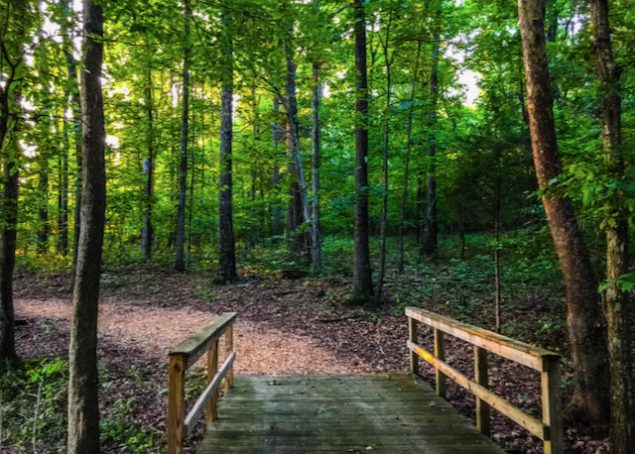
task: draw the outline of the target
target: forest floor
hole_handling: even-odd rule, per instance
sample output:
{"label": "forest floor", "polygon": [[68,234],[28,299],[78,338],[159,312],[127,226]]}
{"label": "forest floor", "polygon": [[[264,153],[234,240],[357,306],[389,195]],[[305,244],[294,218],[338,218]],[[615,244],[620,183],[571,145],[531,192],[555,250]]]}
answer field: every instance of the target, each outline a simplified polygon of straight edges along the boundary
{"label": "forest floor", "polygon": [[[402,372],[407,368],[406,323],[401,306],[390,304],[369,308],[342,304],[349,289],[348,277],[289,279],[249,274],[239,283],[228,286],[215,286],[209,273],[178,274],[162,269],[131,269],[104,273],[100,319],[99,343],[103,445],[106,452],[160,452],[164,433],[167,351],[224,311],[238,311],[235,345],[238,352],[237,373],[262,374],[317,374]],[[16,316],[25,321],[17,330],[19,353],[24,358],[66,359],[71,306],[68,291],[68,275],[18,275],[16,290]],[[539,405],[539,381],[537,374],[505,361],[497,361],[492,368],[492,388],[528,411],[536,412]],[[501,415],[493,416],[493,439],[509,452],[536,453],[542,450],[540,442]],[[37,452],[58,452],[63,443],[63,388],[51,399],[58,402],[40,416],[53,419],[41,429]],[[567,427],[566,436],[572,452],[587,453],[608,452],[606,440],[593,438],[575,427]],[[450,341],[447,348],[447,361],[466,374],[472,375],[472,352],[467,345]],[[474,399],[455,385],[450,385],[449,398],[461,413],[473,419]],[[187,391],[190,397],[203,386],[202,370]],[[425,305],[436,312],[447,313],[447,307],[442,304]],[[433,371],[424,365],[421,372],[432,383]],[[24,452],[33,452],[32,447],[23,441]],[[195,435],[188,448],[192,450],[199,438]],[[17,445],[12,445],[11,452],[21,452]],[[430,336],[426,335],[423,344],[430,344]]]}

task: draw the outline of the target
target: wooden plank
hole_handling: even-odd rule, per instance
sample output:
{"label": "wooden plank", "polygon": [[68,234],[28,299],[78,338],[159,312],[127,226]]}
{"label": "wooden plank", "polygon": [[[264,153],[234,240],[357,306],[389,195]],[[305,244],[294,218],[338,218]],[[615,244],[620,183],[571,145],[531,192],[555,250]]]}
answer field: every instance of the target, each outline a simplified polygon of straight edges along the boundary
{"label": "wooden plank", "polygon": [[[434,329],[434,356],[443,362],[445,359],[445,353],[443,332],[437,329]],[[436,392],[439,397],[445,398],[447,391],[446,377],[439,369],[435,369],[435,380]],[[416,353],[411,351],[411,353],[416,354]]]}
{"label": "wooden plank", "polygon": [[[417,333],[417,321],[412,318],[408,318],[409,338],[412,342],[416,343],[418,342]],[[409,364],[410,366],[409,371],[413,374],[418,375],[418,356],[414,352],[410,352],[409,359]]]}
{"label": "wooden plank", "polygon": [[500,356],[536,370],[541,371],[543,366],[543,357],[560,357],[560,355],[541,348],[524,343],[476,326],[454,320],[419,308],[407,307],[405,311],[407,316],[427,325],[496,354]]}
{"label": "wooden plank", "polygon": [[183,356],[174,355],[169,357],[168,372],[168,392],[167,415],[167,442],[168,454],[181,454],[184,437],[183,430],[184,402],[184,386],[185,362]]}
{"label": "wooden plank", "polygon": [[[222,418],[211,424],[198,453],[228,452],[253,453],[329,452],[334,453],[371,451],[375,453],[420,453],[433,454],[466,453],[501,454],[502,450],[476,430],[470,422],[456,413],[447,402],[435,395],[427,384],[409,375],[394,377],[354,376],[341,379],[337,377],[238,377],[234,388],[220,403]],[[303,395],[302,388],[311,389],[311,396]],[[350,401],[348,395],[356,396]],[[241,393],[248,398],[241,399]],[[376,395],[381,390],[381,398]]]}
{"label": "wooden plank", "polygon": [[200,417],[201,416],[206,405],[216,395],[222,380],[236,358],[236,353],[234,352],[225,361],[212,380],[199,397],[186,417],[184,423],[184,435],[186,438],[188,434],[192,433],[192,430]]}
{"label": "wooden plank", "polygon": [[474,382],[458,371],[450,366],[434,357],[435,356],[421,347],[408,341],[408,348],[415,351],[420,356],[435,367],[439,369],[461,386],[466,389],[474,395],[487,403],[493,408],[510,418],[536,436],[544,440],[548,429],[541,421],[526,413],[482,386]]}
{"label": "wooden plank", "polygon": [[[207,378],[208,384],[212,382],[218,371],[218,361],[219,355],[218,350],[219,344],[218,340],[212,343],[208,351],[207,360]],[[206,410],[206,422],[209,423],[217,419],[217,412],[218,394],[216,391],[209,401]]]}
{"label": "wooden plank", "polygon": [[549,427],[548,435],[544,441],[544,450],[545,454],[562,454],[564,451],[563,440],[562,417],[561,374],[560,362],[558,358],[545,358],[546,363],[541,374],[542,422]]}
{"label": "wooden plank", "polygon": [[[479,385],[489,390],[487,355],[487,351],[474,345],[474,360],[475,382]],[[489,437],[490,435],[490,406],[483,400],[476,396],[476,426],[479,431],[480,432]]]}
{"label": "wooden plank", "polygon": [[210,324],[180,344],[175,348],[169,352],[169,356],[181,356],[185,358],[185,367],[188,368],[198,360],[206,350],[224,334],[234,321],[237,315],[234,311],[230,313],[225,313],[216,319]]}
{"label": "wooden plank", "polygon": [[[233,327],[231,324],[227,329],[225,333],[225,350],[226,358],[233,354]],[[233,368],[232,364],[227,372],[224,384],[224,389],[226,393],[233,387],[234,377]]]}

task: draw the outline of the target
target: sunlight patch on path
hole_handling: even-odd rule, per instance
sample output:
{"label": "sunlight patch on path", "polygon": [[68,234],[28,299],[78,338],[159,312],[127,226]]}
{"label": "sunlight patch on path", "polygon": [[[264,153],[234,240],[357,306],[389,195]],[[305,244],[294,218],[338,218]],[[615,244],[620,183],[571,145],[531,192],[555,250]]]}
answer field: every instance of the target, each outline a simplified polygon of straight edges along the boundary
{"label": "sunlight patch on path", "polygon": [[[234,344],[238,353],[237,366],[237,373],[262,374],[338,374],[371,372],[371,370],[345,359],[339,358],[331,351],[322,347],[311,338],[283,332],[279,330],[263,329],[254,323],[241,321],[239,316],[234,332]],[[138,349],[159,361],[165,361],[169,350],[187,337],[212,321],[217,314],[195,310],[188,307],[178,309],[140,306],[110,299],[106,299],[100,303],[99,318],[99,331],[100,339],[119,346]],[[71,311],[71,302],[59,299],[17,299],[16,304],[16,314],[18,318],[41,319],[53,319],[63,321],[67,330],[70,319]]]}

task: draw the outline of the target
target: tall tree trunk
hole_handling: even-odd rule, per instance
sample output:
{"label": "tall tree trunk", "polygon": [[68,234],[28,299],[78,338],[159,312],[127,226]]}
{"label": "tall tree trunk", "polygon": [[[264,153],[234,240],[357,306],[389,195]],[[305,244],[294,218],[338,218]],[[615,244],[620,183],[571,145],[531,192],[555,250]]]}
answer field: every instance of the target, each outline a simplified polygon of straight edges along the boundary
{"label": "tall tree trunk", "polygon": [[[7,136],[8,122],[4,111],[6,106],[2,105],[2,120],[0,125],[1,131],[0,150],[8,151],[3,155],[4,165],[4,181],[3,202],[2,206],[4,218],[1,241],[0,286],[0,376],[3,372],[5,364],[14,362],[17,358],[15,343],[13,291],[13,276],[15,265],[18,213],[18,199],[19,175],[17,162],[19,151],[15,140],[10,148],[5,140]],[[7,104],[6,114],[8,114],[8,106]],[[12,152],[7,152],[12,148]]]}
{"label": "tall tree trunk", "polygon": [[[13,276],[14,272],[17,240],[19,173],[18,159],[20,155],[15,134],[18,122],[13,108],[18,108],[19,89],[23,79],[22,70],[22,41],[15,44],[16,54],[12,61],[4,55],[0,55],[5,78],[4,86],[0,87],[0,151],[3,163],[4,182],[3,195],[0,208],[4,217],[2,224],[0,251],[0,376],[2,375],[7,364],[17,361],[15,342],[15,320],[13,296]],[[14,19],[15,28],[6,30],[18,37],[24,36],[24,17],[26,13],[26,3],[18,0],[11,0],[7,5],[8,20]],[[4,53],[9,53],[8,48],[3,45]]]}
{"label": "tall tree trunk", "polygon": [[70,132],[71,126],[69,120],[65,119],[63,125],[63,147],[58,156],[58,211],[57,215],[58,221],[58,237],[57,248],[58,252],[64,256],[68,255],[68,215],[69,217],[68,200],[69,191],[68,184],[68,156],[70,148]]}
{"label": "tall tree trunk", "polygon": [[422,42],[419,40],[417,43],[417,48],[413,73],[410,97],[410,105],[408,113],[406,150],[404,166],[403,190],[401,203],[399,229],[399,257],[398,268],[401,274],[404,270],[404,250],[405,220],[407,211],[408,201],[410,162],[412,146],[412,131],[414,112],[414,104],[416,96],[416,89],[419,66],[420,54]]}
{"label": "tall tree trunk", "polygon": [[[278,195],[280,180],[279,157],[279,147],[281,140],[282,132],[282,128],[278,122],[275,119],[272,125],[272,129],[274,148],[274,157],[272,181],[273,190],[275,191],[276,195],[272,208],[272,235],[276,238],[282,235],[281,216],[281,210],[278,199]],[[274,98],[274,118],[278,119],[278,115],[280,104],[278,97]]]}
{"label": "tall tree trunk", "polygon": [[426,198],[425,181],[425,168],[421,163],[417,172],[416,203],[416,238],[417,244],[422,249],[425,233],[425,209],[426,203],[425,196]]}
{"label": "tall tree trunk", "polygon": [[[194,240],[193,235],[193,219],[195,208],[195,200],[194,196],[195,192],[196,174],[196,148],[192,146],[190,156],[190,170],[189,193],[189,207],[187,213],[187,230],[186,253],[186,267],[190,270],[192,257],[192,245]],[[197,142],[198,134],[200,134],[201,146],[201,151],[204,150],[204,110],[200,110],[200,124],[198,124],[193,120],[196,120],[196,115],[193,115],[192,135],[192,142],[196,144]]]}
{"label": "tall tree trunk", "polygon": [[391,26],[392,20],[392,11],[391,9],[387,22],[385,40],[380,37],[383,53],[386,76],[386,84],[385,107],[383,119],[382,173],[383,177],[383,185],[382,206],[380,228],[380,243],[379,274],[377,279],[375,295],[379,300],[382,296],[386,267],[386,242],[388,223],[388,204],[389,182],[389,158],[390,118],[391,96],[392,87],[391,70],[393,57],[389,51]]}
{"label": "tall tree trunk", "polygon": [[311,240],[312,252],[312,269],[313,273],[320,273],[322,265],[321,252],[320,210],[320,177],[321,143],[320,106],[322,95],[322,87],[319,73],[321,65],[319,62],[313,62],[313,88],[312,111],[312,192],[313,193],[312,208]]}
{"label": "tall tree trunk", "polygon": [[176,240],[176,246],[175,269],[178,271],[185,271],[185,266],[184,248],[185,240],[185,223],[187,180],[188,141],[189,125],[189,106],[190,58],[191,48],[189,32],[192,13],[191,10],[189,0],[184,0],[184,24],[183,47],[183,69],[182,80],[183,84],[182,103],[181,138],[180,153],[180,168],[179,179]]}
{"label": "tall tree trunk", "polygon": [[68,454],[99,453],[99,422],[97,352],[97,322],[106,197],[105,162],[104,155],[105,139],[103,105],[101,82],[103,51],[103,16],[101,7],[88,0],[83,1],[84,20],[84,39],[82,60],[81,93],[83,120],[82,150],[84,167],[82,195],[81,228],[79,243],[77,273],[73,295],[73,312],[70,333],[69,362],[68,422]]}
{"label": "tall tree trunk", "polygon": [[556,0],[547,0],[547,12],[548,16],[547,33],[547,38],[546,36],[548,42],[555,42],[557,38],[558,27],[559,11],[558,5]]}
{"label": "tall tree trunk", "polygon": [[152,51],[148,43],[148,66],[146,70],[145,102],[147,125],[146,138],[147,156],[144,162],[144,172],[146,176],[143,226],[142,233],[141,246],[142,252],[146,260],[150,260],[152,255],[153,237],[153,225],[152,221],[153,213],[154,181],[154,128],[152,68],[151,61]]}
{"label": "tall tree trunk", "polygon": [[[607,321],[611,384],[611,416],[610,439],[613,453],[624,454],[633,452],[635,444],[635,424],[633,412],[633,376],[630,331],[630,322],[632,299],[620,287],[619,278],[628,271],[628,212],[624,204],[625,196],[622,190],[617,190],[608,200],[607,214],[604,221],[606,237],[606,269],[607,287],[604,297],[604,307]],[[596,48],[598,73],[601,83],[601,98],[603,129],[603,144],[606,165],[610,178],[621,182],[624,178],[624,163],[621,139],[621,120],[620,69],[615,61],[612,50],[608,0],[590,0],[594,42]]]}
{"label": "tall tree trunk", "polygon": [[[294,60],[294,54],[291,42],[288,38],[284,43],[286,62],[286,103],[287,121],[289,134],[288,141],[295,174],[297,187],[295,190],[297,195],[296,208],[302,223],[310,223],[310,209],[307,200],[307,185],[301,158],[300,141],[298,127],[297,109],[296,88],[296,66]],[[298,241],[304,241],[300,237]],[[295,225],[296,229],[300,225]],[[289,232],[294,235],[297,233]]]}
{"label": "tall tree trunk", "polygon": [[368,92],[366,52],[366,24],[363,0],[353,0],[354,12],[355,56],[356,74],[355,132],[356,151],[355,156],[355,210],[354,231],[355,241],[353,284],[353,302],[367,302],[373,296],[372,273],[370,263],[369,232],[368,201],[369,194],[367,161],[368,157]]}
{"label": "tall tree trunk", "polygon": [[[60,153],[58,158],[59,172],[58,213],[58,229],[59,233],[58,250],[64,257],[68,254],[69,244],[69,157],[71,153],[71,137],[75,122],[74,118],[67,118],[66,113],[69,106],[64,104],[63,136],[64,140],[63,144],[64,148]],[[64,44],[64,53],[67,70],[70,63],[74,64],[71,52],[72,40],[72,29],[69,18],[66,14],[60,22],[60,25],[66,37]],[[64,96],[65,102],[71,102],[71,108],[74,112],[75,107],[72,103],[77,93],[77,83],[76,78],[71,79],[67,74],[67,79],[64,91]],[[68,0],[60,0],[60,3],[65,11],[71,11],[68,8]],[[75,100],[79,103],[79,99]]]}
{"label": "tall tree trunk", "polygon": [[500,174],[501,170],[500,161],[500,151],[496,150],[496,172],[494,202],[494,234],[495,244],[494,249],[495,285],[495,329],[497,333],[501,332],[502,325],[501,312],[502,301],[501,290],[500,248],[500,225],[501,203],[501,179]]}
{"label": "tall tree trunk", "polygon": [[38,213],[39,225],[37,236],[38,239],[37,246],[38,253],[43,254],[47,252],[49,223],[48,206],[48,200],[49,196],[48,192],[49,180],[48,151],[40,153],[39,173],[38,178],[38,192],[40,197]]}
{"label": "tall tree trunk", "polygon": [[550,228],[556,252],[559,258],[566,290],[567,322],[575,376],[575,388],[569,407],[573,417],[599,424],[607,422],[609,411],[607,349],[604,326],[597,291],[597,281],[593,271],[588,251],[579,228],[571,201],[550,188],[550,184],[562,175],[562,167],[558,152],[552,106],[553,102],[545,41],[544,22],[545,0],[518,0],[519,20],[522,42],[526,82],[527,104],[533,156],[538,183],[541,190],[545,190],[542,201]]}
{"label": "tall tree trunk", "polygon": [[238,277],[236,272],[235,253],[235,242],[233,228],[232,197],[232,160],[233,124],[232,113],[233,91],[233,64],[232,19],[228,11],[223,11],[222,20],[222,82],[221,134],[220,143],[220,196],[220,280],[224,283],[235,281]]}
{"label": "tall tree trunk", "polygon": [[293,158],[293,145],[291,139],[291,133],[289,123],[287,117],[286,126],[287,150],[287,158],[289,159],[287,167],[288,173],[290,177],[289,186],[289,195],[287,209],[287,234],[289,242],[289,246],[292,252],[297,255],[302,254],[305,241],[304,234],[298,234],[297,231],[303,223],[302,206],[302,201],[299,184],[297,178],[296,164]]}
{"label": "tall tree trunk", "polygon": [[422,252],[427,255],[434,255],[437,251],[437,240],[438,234],[436,180],[436,165],[437,139],[435,130],[437,119],[437,103],[439,91],[438,80],[439,55],[441,26],[442,0],[437,0],[436,17],[433,18],[435,31],[431,57],[432,65],[429,84],[430,98],[428,118],[429,124],[428,147],[429,165],[428,170],[427,193],[427,202],[425,222],[426,228],[425,239]]}

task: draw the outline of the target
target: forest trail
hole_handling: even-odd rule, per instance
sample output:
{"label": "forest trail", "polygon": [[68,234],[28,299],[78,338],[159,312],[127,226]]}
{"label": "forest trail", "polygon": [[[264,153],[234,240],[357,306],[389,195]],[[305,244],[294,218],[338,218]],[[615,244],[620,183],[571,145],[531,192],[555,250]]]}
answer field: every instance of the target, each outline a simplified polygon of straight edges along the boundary
{"label": "forest trail", "polygon": [[[100,341],[125,349],[134,348],[162,364],[167,361],[167,354],[170,349],[205,325],[211,322],[218,314],[199,310],[185,306],[181,308],[167,307],[148,307],[128,303],[112,298],[107,298],[100,304],[99,317],[99,331]],[[241,320],[236,323],[235,343],[240,356],[237,362],[237,372],[248,374],[345,374],[370,372],[364,366],[342,358],[317,343],[314,339],[269,328],[264,328],[253,322]],[[16,316],[37,322],[45,320],[62,321],[67,327],[71,314],[71,305],[68,301],[56,298],[38,299],[25,298],[16,300]]]}

